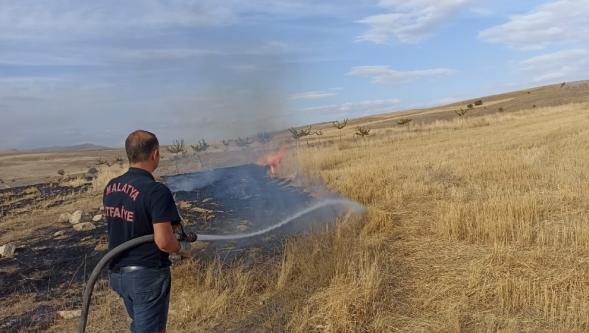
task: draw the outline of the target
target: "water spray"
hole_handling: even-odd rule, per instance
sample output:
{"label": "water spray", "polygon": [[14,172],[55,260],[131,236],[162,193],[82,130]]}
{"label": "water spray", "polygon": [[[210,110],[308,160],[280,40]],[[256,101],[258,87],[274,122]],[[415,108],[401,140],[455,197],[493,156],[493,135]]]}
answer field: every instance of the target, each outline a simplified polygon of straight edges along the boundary
{"label": "water spray", "polygon": [[352,201],[344,199],[326,199],[300,211],[286,218],[274,225],[258,231],[243,234],[221,235],[217,235],[197,234],[197,240],[202,241],[213,241],[236,240],[258,236],[279,228],[309,213],[322,208],[332,206],[344,206],[358,213],[362,213],[365,208],[361,205]]}
{"label": "water spray", "polygon": [[[355,202],[344,199],[327,199],[319,202],[296,213],[286,218],[274,225],[258,231],[243,234],[219,235],[185,233],[181,224],[180,229],[177,235],[177,240],[191,242],[198,241],[222,241],[244,239],[258,236],[279,228],[307,214],[319,209],[331,206],[343,206],[359,214],[363,213],[365,207]],[[129,240],[119,245],[106,253],[97,264],[90,275],[84,291],[81,315],[79,323],[78,332],[83,333],[85,332],[92,293],[95,284],[104,267],[113,259],[125,251],[145,243],[153,242],[155,237],[151,234]]]}

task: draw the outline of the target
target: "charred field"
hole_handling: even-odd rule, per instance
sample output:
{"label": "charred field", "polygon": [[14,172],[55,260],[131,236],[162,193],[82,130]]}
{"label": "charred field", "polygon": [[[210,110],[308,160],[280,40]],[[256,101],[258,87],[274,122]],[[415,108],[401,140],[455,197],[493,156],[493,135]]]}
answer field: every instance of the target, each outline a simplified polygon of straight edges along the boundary
{"label": "charred field", "polygon": [[[80,294],[85,280],[106,249],[106,226],[101,220],[94,224],[97,229],[80,232],[73,230],[67,221],[58,222],[54,220],[39,227],[25,238],[14,240],[18,246],[15,256],[11,258],[0,258],[0,281],[3,306],[10,306],[25,298],[29,300],[29,308],[25,311],[7,312],[2,315],[1,331],[33,331],[49,329],[56,318],[57,310],[80,308],[81,303]],[[187,231],[212,234],[237,234],[264,228],[308,205],[315,200],[312,194],[291,184],[289,180],[268,177],[266,167],[253,164],[236,166],[162,177],[162,181],[168,184],[173,192]],[[224,265],[246,259],[251,262],[279,253],[287,236],[307,230],[311,223],[315,226],[334,221],[340,211],[328,207],[298,218],[296,222],[260,237],[236,241],[200,242],[193,254],[198,260],[211,262],[220,257]],[[97,206],[97,195],[91,191],[92,183],[85,182],[77,186],[63,186],[58,183],[39,184],[3,190],[0,194],[5,199],[3,209],[11,215],[3,214],[0,219],[22,220],[33,207],[40,207],[37,215],[42,218],[45,213],[41,209],[58,212],[65,206],[79,204],[79,197],[85,197],[94,204],[86,203],[80,207],[85,211],[81,220],[88,221],[102,211]]]}

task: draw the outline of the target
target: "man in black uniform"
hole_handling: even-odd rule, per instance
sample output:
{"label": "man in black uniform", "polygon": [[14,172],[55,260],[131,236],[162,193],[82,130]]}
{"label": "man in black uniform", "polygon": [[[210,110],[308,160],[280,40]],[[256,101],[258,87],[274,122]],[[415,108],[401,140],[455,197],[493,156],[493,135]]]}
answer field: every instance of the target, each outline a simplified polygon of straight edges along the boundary
{"label": "man in black uniform", "polygon": [[171,282],[169,253],[190,251],[190,243],[177,241],[173,228],[181,222],[171,191],[163,184],[155,181],[152,173],[158,166],[160,157],[158,140],[154,134],[140,129],[130,134],[126,139],[125,146],[130,166],[128,172],[110,181],[104,191],[103,200],[104,210],[108,225],[109,250],[131,239],[150,234],[154,235],[155,243],[147,243],[128,250],[111,262],[109,268],[109,279],[111,287],[120,295],[132,320],[131,329],[133,333],[144,333],[165,332],[166,326]]}

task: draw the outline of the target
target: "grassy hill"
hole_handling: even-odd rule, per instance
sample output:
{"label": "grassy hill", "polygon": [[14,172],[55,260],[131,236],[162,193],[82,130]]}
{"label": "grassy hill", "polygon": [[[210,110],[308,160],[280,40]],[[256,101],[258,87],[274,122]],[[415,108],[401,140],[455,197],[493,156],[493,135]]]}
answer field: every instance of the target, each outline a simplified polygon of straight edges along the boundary
{"label": "grassy hill", "polygon": [[[350,120],[350,125],[354,126],[361,125],[373,128],[385,128],[397,125],[397,120],[404,118],[411,118],[414,123],[427,123],[442,120],[450,120],[457,116],[455,112],[461,109],[468,109],[467,105],[472,103],[474,107],[467,112],[466,117],[475,117],[488,115],[496,113],[507,113],[530,109],[589,102],[589,81],[578,81],[532,88],[466,100],[446,105],[420,109],[414,109],[398,112],[387,113]],[[321,127],[330,127],[331,123],[317,124]],[[481,101],[483,105],[474,105],[475,101]]]}

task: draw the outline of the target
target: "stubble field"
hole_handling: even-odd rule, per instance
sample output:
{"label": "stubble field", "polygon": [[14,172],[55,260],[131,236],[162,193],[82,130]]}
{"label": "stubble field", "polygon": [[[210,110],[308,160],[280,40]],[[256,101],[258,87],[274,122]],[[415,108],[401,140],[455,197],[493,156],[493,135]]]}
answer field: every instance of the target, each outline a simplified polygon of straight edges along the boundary
{"label": "stubble field", "polygon": [[[335,228],[325,229],[311,236],[290,239],[276,258],[228,264],[192,262],[175,267],[169,326],[170,332],[220,331],[363,332],[498,332],[587,331],[589,327],[589,192],[586,187],[589,174],[589,115],[583,103],[455,120],[383,129],[364,139],[352,138],[353,129],[344,129],[344,139],[340,141],[336,129],[326,131],[323,137],[290,151],[280,170],[285,176],[298,172],[301,181],[314,182],[321,180],[331,189],[365,205],[368,211],[364,219],[352,218],[342,219]],[[90,331],[113,331],[126,328],[127,322],[119,301],[103,285],[90,320]]]}

